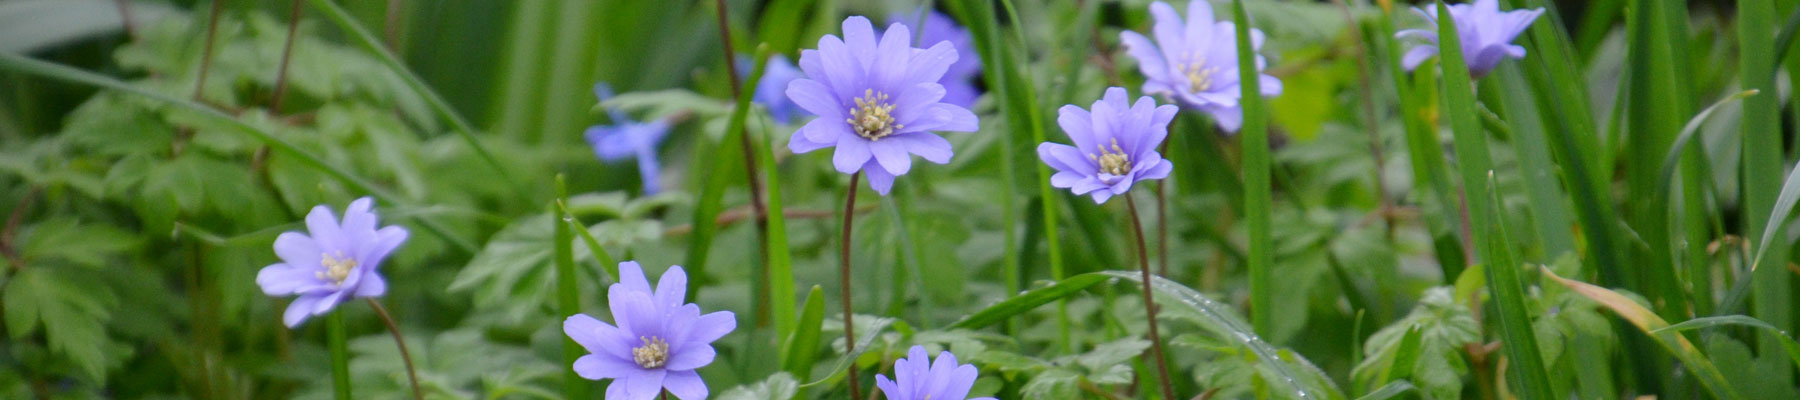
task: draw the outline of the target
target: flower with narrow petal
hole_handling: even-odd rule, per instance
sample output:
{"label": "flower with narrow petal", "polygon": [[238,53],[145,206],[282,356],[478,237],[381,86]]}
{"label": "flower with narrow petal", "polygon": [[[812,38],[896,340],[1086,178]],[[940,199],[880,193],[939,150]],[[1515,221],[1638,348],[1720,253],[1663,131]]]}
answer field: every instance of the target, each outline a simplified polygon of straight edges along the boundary
{"label": "flower with narrow petal", "polygon": [[[589,127],[583,135],[593,148],[597,157],[606,163],[636,157],[645,195],[654,194],[661,190],[658,181],[660,166],[657,155],[657,146],[666,136],[671,126],[668,120],[660,119],[645,123],[638,122],[619,110],[607,108],[613,125],[597,125]],[[594,86],[596,97],[602,102],[608,100],[613,94],[609,86],[604,83],[599,83]]]}
{"label": "flower with narrow petal", "polygon": [[974,82],[982,70],[980,58],[976,53],[969,32],[950,17],[934,10],[925,14],[921,26],[915,25],[921,22],[919,12],[891,15],[888,21],[889,25],[897,23],[905,25],[918,33],[921,43],[950,42],[957,51],[957,58],[937,82],[945,88],[945,94],[941,102],[955,105],[965,108],[973,108],[975,102],[981,93]]}
{"label": "flower with narrow petal", "polygon": [[324,205],[315,206],[304,219],[308,233],[284,232],[276,238],[272,248],[281,261],[259,270],[256,281],[265,293],[272,296],[299,295],[284,312],[283,322],[290,327],[295,327],[310,316],[328,313],[338,304],[350,297],[378,297],[384,294],[387,286],[376,270],[380,263],[408,238],[408,230],[397,226],[378,227],[372,199],[365,196],[350,203],[341,221],[335,217],[331,209]]}
{"label": "flower with narrow petal", "polygon": [[911,47],[911,29],[897,23],[878,36],[867,18],[855,15],[842,22],[843,38],[828,34],[820,39],[817,49],[802,50],[799,65],[807,78],[793,80],[785,90],[788,98],[817,117],[796,131],[789,143],[790,150],[799,154],[834,146],[833,165],[838,171],[850,174],[866,171],[871,188],[884,195],[890,190],[895,177],[910,171],[913,154],[938,164],[948,163],[953,153],[949,142],[932,131],[974,132],[979,126],[977,117],[968,109],[941,101],[946,92],[937,82],[958,58],[954,44],[942,41],[925,50]]}
{"label": "flower with narrow petal", "polygon": [[[1471,4],[1448,5],[1457,30],[1464,60],[1472,77],[1478,78],[1484,76],[1506,58],[1524,58],[1527,49],[1509,43],[1528,27],[1544,12],[1543,8],[1500,12],[1498,0],[1477,0]],[[1427,29],[1411,29],[1398,32],[1395,37],[1420,39],[1427,43],[1415,46],[1403,56],[1402,64],[1408,71],[1413,70],[1424,61],[1438,54],[1437,9],[1433,7],[1422,9],[1414,7],[1413,11],[1421,17],[1432,23],[1434,27]]]}
{"label": "flower with narrow petal", "polygon": [[[1142,88],[1144,93],[1165,96],[1187,108],[1197,109],[1210,115],[1222,130],[1233,133],[1241,127],[1243,118],[1235,25],[1230,21],[1215,21],[1211,5],[1205,0],[1189,1],[1186,22],[1172,6],[1162,2],[1153,3],[1149,9],[1155,21],[1153,25],[1154,44],[1144,35],[1131,31],[1121,32],[1121,39],[1129,54],[1138,61],[1138,68],[1147,78]],[[1276,96],[1282,92],[1282,83],[1276,78],[1267,74],[1259,74],[1259,88],[1264,96]],[[1260,30],[1250,29],[1252,50],[1259,52],[1266,38]],[[1259,72],[1266,68],[1266,59],[1257,54],[1255,64]]]}
{"label": "flower with narrow petal", "polygon": [[1167,127],[1178,111],[1177,107],[1170,105],[1157,105],[1153,98],[1144,95],[1131,104],[1125,89],[1114,87],[1108,89],[1102,99],[1093,103],[1090,111],[1074,105],[1065,105],[1059,111],[1058,123],[1074,142],[1074,146],[1055,143],[1041,143],[1037,149],[1041,160],[1057,171],[1050,179],[1054,187],[1071,189],[1075,195],[1091,194],[1096,203],[1103,203],[1112,196],[1125,194],[1135,182],[1165,178],[1171,172],[1172,164],[1162,158],[1157,148],[1167,134]]}
{"label": "flower with narrow petal", "polygon": [[[955,355],[947,351],[942,351],[934,361],[929,359],[927,351],[924,346],[914,346],[909,351],[907,357],[896,361],[894,366],[895,380],[890,380],[884,375],[876,375],[877,387],[891,400],[965,400],[978,377],[978,370],[972,365],[959,364]],[[967,400],[994,400],[990,397]]]}
{"label": "flower with narrow petal", "polygon": [[580,358],[571,366],[579,376],[590,380],[611,379],[604,398],[627,400],[650,400],[665,391],[682,400],[705,399],[710,392],[696,370],[713,362],[716,353],[711,344],[736,328],[735,315],[727,310],[702,315],[698,305],[685,303],[687,278],[681,266],[674,266],[664,273],[656,287],[651,287],[638,263],[628,261],[619,264],[620,281],[610,286],[607,294],[611,311],[617,326],[611,325],[584,314],[569,316],[563,324],[564,333],[591,353]]}
{"label": "flower with narrow petal", "polygon": [[[770,57],[765,64],[764,73],[756,84],[756,91],[752,99],[753,102],[763,105],[768,111],[775,122],[785,125],[805,112],[785,96],[783,92],[792,80],[804,77],[803,73],[785,56],[777,54]],[[750,71],[751,59],[747,56],[739,58],[740,71]]]}

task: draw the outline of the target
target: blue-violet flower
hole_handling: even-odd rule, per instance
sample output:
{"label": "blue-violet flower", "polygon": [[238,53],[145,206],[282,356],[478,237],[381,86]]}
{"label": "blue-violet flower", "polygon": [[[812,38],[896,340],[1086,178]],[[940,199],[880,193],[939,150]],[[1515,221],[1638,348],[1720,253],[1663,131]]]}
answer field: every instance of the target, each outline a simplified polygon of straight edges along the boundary
{"label": "blue-violet flower", "polygon": [[[1239,101],[1241,97],[1235,26],[1231,21],[1215,21],[1211,5],[1205,0],[1189,1],[1186,22],[1168,3],[1156,2],[1149,7],[1155,21],[1153,26],[1154,44],[1144,35],[1131,31],[1121,32],[1121,39],[1129,54],[1137,59],[1139,69],[1147,78],[1142,88],[1143,93],[1166,96],[1182,106],[1203,111],[1212,117],[1221,129],[1227,132],[1236,132],[1242,126],[1243,112]],[[1259,88],[1264,96],[1276,96],[1282,92],[1282,83],[1272,75],[1259,74]],[[1266,38],[1260,30],[1250,29],[1253,52],[1260,50]],[[1266,68],[1266,59],[1257,54],[1255,64],[1259,72]]]}
{"label": "blue-violet flower", "polygon": [[[657,155],[657,146],[666,136],[671,126],[670,122],[664,119],[660,119],[645,123],[638,122],[619,110],[607,108],[613,125],[597,125],[589,127],[584,134],[585,139],[592,146],[597,157],[606,163],[636,157],[645,196],[660,192],[659,175],[660,166]],[[614,95],[609,86],[604,83],[599,83],[594,88],[596,96],[602,103]]]}
{"label": "blue-violet flower", "polygon": [[387,286],[376,270],[380,263],[408,238],[408,230],[397,226],[377,227],[377,215],[372,211],[373,199],[366,197],[350,202],[340,222],[326,205],[315,206],[304,219],[308,233],[284,232],[276,238],[272,248],[281,261],[259,270],[256,281],[265,293],[272,296],[299,295],[284,312],[283,321],[288,327],[295,327],[310,316],[324,314],[349,297],[378,297],[384,294]]}
{"label": "blue-violet flower", "polygon": [[807,77],[790,82],[785,94],[802,108],[818,117],[794,132],[788,147],[797,154],[834,146],[833,164],[838,171],[849,174],[867,172],[871,188],[884,195],[890,190],[895,177],[909,171],[914,153],[933,163],[946,164],[953,154],[951,144],[931,131],[971,132],[978,129],[978,118],[966,108],[942,102],[946,89],[936,82],[958,58],[954,45],[942,41],[925,50],[911,47],[911,29],[899,24],[892,25],[878,39],[868,18],[853,15],[842,23],[844,39],[829,34],[821,38],[816,49],[808,49],[801,52],[799,66]]}
{"label": "blue-violet flower", "polygon": [[[775,122],[785,124],[803,115],[804,111],[786,97],[783,92],[792,80],[804,77],[803,73],[785,56],[777,54],[770,57],[765,64],[764,73],[756,84],[756,91],[752,99],[756,103],[763,105],[768,111]],[[748,65],[752,61],[747,57],[740,57],[743,65],[742,71],[749,71]]]}
{"label": "blue-violet flower", "polygon": [[675,397],[684,400],[706,399],[708,388],[695,370],[713,362],[716,354],[711,344],[736,328],[735,315],[727,310],[702,315],[698,305],[685,303],[687,278],[681,266],[674,266],[664,273],[656,287],[650,286],[639,263],[624,262],[619,265],[621,280],[608,288],[609,305],[617,326],[607,324],[585,314],[569,316],[562,325],[565,334],[592,353],[579,358],[572,367],[579,376],[590,380],[613,379],[607,388],[605,399],[651,400],[666,390]]}
{"label": "blue-violet flower", "polygon": [[[891,400],[965,400],[978,377],[978,370],[972,365],[959,364],[955,356],[947,351],[941,352],[935,361],[929,359],[926,349],[922,346],[915,346],[910,349],[907,357],[896,361],[894,366],[895,380],[890,380],[881,374],[876,377],[877,387]],[[991,400],[995,399],[990,397],[971,400]]]}
{"label": "blue-violet flower", "polygon": [[[1523,58],[1527,52],[1525,48],[1509,43],[1545,11],[1541,8],[1501,12],[1497,0],[1477,0],[1471,4],[1447,5],[1454,20],[1458,34],[1464,60],[1472,77],[1477,78],[1484,76],[1507,58]],[[1413,70],[1424,61],[1439,54],[1438,33],[1436,27],[1437,8],[1433,7],[1422,9],[1414,7],[1414,12],[1434,25],[1430,28],[1402,30],[1396,34],[1397,38],[1417,38],[1427,42],[1414,47],[1403,56],[1402,64],[1408,71]]]}
{"label": "blue-violet flower", "polygon": [[1102,99],[1093,103],[1091,112],[1074,105],[1065,105],[1059,111],[1058,123],[1074,142],[1074,146],[1052,143],[1041,143],[1037,149],[1040,159],[1057,171],[1050,179],[1054,187],[1071,189],[1075,195],[1091,194],[1096,203],[1103,203],[1112,196],[1126,194],[1134,182],[1166,178],[1173,166],[1158,153],[1157,148],[1167,134],[1167,126],[1179,110],[1173,105],[1157,105],[1153,98],[1145,96],[1130,104],[1125,88],[1114,87],[1108,89]]}
{"label": "blue-violet flower", "polygon": [[925,14],[922,27],[914,25],[920,23],[920,12],[891,15],[888,24],[900,23],[918,33],[921,44],[930,43],[949,42],[957,51],[957,58],[937,82],[945,88],[945,96],[939,101],[967,108],[973,108],[975,102],[981,93],[974,82],[982,70],[981,61],[975,51],[969,31],[948,16],[934,10]]}

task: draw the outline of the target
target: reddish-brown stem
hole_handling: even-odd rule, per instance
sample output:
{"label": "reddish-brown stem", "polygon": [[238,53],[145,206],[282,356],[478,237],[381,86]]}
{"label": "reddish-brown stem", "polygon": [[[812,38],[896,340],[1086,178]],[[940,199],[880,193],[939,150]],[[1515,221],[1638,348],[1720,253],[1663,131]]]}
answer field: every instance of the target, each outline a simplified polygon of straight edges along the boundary
{"label": "reddish-brown stem", "polygon": [[116,0],[115,3],[120,15],[123,29],[131,39],[135,41],[138,37],[137,31],[134,19],[130,9],[129,0]]}
{"label": "reddish-brown stem", "polygon": [[[750,201],[754,209],[757,226],[756,236],[758,240],[759,257],[762,265],[757,281],[763,295],[758,297],[758,312],[753,316],[756,326],[761,327],[766,326],[769,318],[768,313],[769,272],[766,266],[768,250],[767,237],[767,211],[763,199],[758,167],[751,138],[746,128],[740,126],[739,142],[744,159],[747,184],[750,191]],[[742,77],[736,66],[736,58],[727,15],[728,11],[726,0],[716,0],[716,13],[726,69],[728,73],[732,96],[734,100],[742,97]]]}
{"label": "reddish-brown stem", "polygon": [[399,49],[399,36],[398,31],[402,0],[388,0],[386,4],[384,23],[384,38],[387,45],[390,50],[398,53]]}
{"label": "reddish-brown stem", "polygon": [[402,335],[397,325],[384,307],[373,298],[366,298],[368,302],[386,326],[394,338],[406,369],[413,393],[416,400],[423,400],[423,395],[418,382],[414,365]]}
{"label": "reddish-brown stem", "polygon": [[33,186],[15,206],[5,223],[4,230],[0,232],[0,254],[7,258],[13,269],[17,270],[23,268],[23,263],[13,246],[18,227],[21,223],[25,212],[30,208],[33,200],[41,190],[37,187]]}
{"label": "reddish-brown stem", "polygon": [[274,90],[271,96],[269,111],[272,115],[279,115],[281,104],[288,86],[287,77],[293,48],[297,33],[297,28],[301,13],[301,0],[292,0],[291,5],[287,36],[284,44],[281,61],[278,67]]}
{"label": "reddish-brown stem", "polygon": [[[841,266],[840,270],[841,296],[843,311],[844,328],[846,341],[845,351],[846,357],[854,353],[855,339],[853,324],[853,316],[851,286],[851,267],[850,254],[855,200],[861,174],[860,171],[852,174],[847,190],[841,234],[840,251]],[[851,396],[853,400],[861,400],[859,376],[855,362],[851,361],[848,366],[848,373],[846,378]]]}
{"label": "reddish-brown stem", "polygon": [[1129,192],[1124,194],[1135,233],[1142,283],[1143,300],[1146,308],[1146,320],[1148,327],[1148,335],[1151,342],[1151,356],[1158,371],[1160,389],[1165,399],[1175,399],[1167,367],[1164,361],[1163,349],[1156,319],[1157,308],[1154,303],[1152,291],[1152,278],[1147,258],[1146,242],[1135,202]]}

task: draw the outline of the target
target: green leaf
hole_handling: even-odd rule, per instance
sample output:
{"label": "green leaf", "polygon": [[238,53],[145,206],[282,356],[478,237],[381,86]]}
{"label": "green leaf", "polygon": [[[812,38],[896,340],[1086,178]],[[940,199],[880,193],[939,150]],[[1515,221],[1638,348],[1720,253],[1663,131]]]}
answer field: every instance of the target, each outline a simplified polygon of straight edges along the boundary
{"label": "green leaf", "polygon": [[1020,392],[1023,398],[1034,399],[1070,399],[1079,398],[1079,384],[1082,378],[1078,373],[1064,369],[1052,369],[1039,374],[1026,383]]}
{"label": "green leaf", "polygon": [[1233,10],[1243,123],[1241,132],[1243,157],[1243,179],[1245,190],[1245,218],[1249,231],[1247,268],[1249,275],[1252,309],[1256,311],[1251,316],[1257,334],[1274,335],[1276,317],[1272,232],[1272,189],[1270,177],[1271,163],[1265,106],[1259,86],[1261,72],[1257,56],[1251,44],[1250,21],[1245,14],[1243,0],[1233,0]]}
{"label": "green leaf", "polygon": [[1150,342],[1141,338],[1133,337],[1128,337],[1096,346],[1093,350],[1078,356],[1075,361],[1091,371],[1103,371],[1109,367],[1125,363],[1141,354],[1150,347]]}
{"label": "green leaf", "polygon": [[1540,268],[1543,275],[1604,306],[1629,322],[1652,339],[1669,353],[1682,361],[1710,394],[1725,399],[1743,399],[1707,357],[1685,337],[1676,332],[1662,329],[1669,326],[1664,320],[1642,305],[1614,291],[1582,282],[1562,278],[1547,268]]}
{"label": "green leaf", "polygon": [[14,340],[24,339],[35,332],[40,322],[50,349],[72,361],[91,380],[104,382],[107,366],[125,360],[125,356],[109,353],[111,341],[105,333],[105,325],[111,317],[109,310],[117,303],[110,291],[94,287],[94,283],[77,274],[49,265],[26,267],[7,282],[0,300],[4,302],[6,327]]}
{"label": "green leaf", "polygon": [[[508,322],[517,323],[547,306],[550,294],[555,292],[551,261],[553,256],[555,237],[553,227],[556,221],[548,214],[540,214],[520,219],[494,235],[457,275],[447,288],[453,292],[473,292],[475,306],[480,307],[499,307]],[[577,258],[589,257],[584,247],[577,247],[573,256]]]}
{"label": "green leaf", "polygon": [[1793,362],[1800,367],[1800,343],[1797,342],[1783,330],[1764,321],[1743,315],[1726,315],[1728,316],[1701,317],[1653,330],[1650,334],[1658,334],[1668,331],[1681,331],[1731,325],[1753,327],[1780,338],[1781,345]]}
{"label": "green leaf", "polygon": [[1096,273],[1089,273],[1075,276],[1013,297],[982,309],[950,325],[949,329],[976,329],[992,325],[1006,319],[1029,311],[1044,304],[1064,298],[1107,280],[1106,276]]}
{"label": "green leaf", "polygon": [[719,400],[765,400],[794,398],[799,389],[798,382],[792,376],[785,372],[777,372],[764,380],[754,384],[737,387],[720,394]]}
{"label": "green leaf", "polygon": [[18,239],[19,254],[29,267],[37,261],[48,259],[59,259],[75,265],[90,267],[105,267],[108,259],[136,246],[141,240],[126,232],[110,226],[90,224],[85,225],[68,217],[56,217],[49,220],[38,223],[20,232]]}
{"label": "green leaf", "polygon": [[1392,381],[1374,391],[1359,397],[1355,400],[1383,400],[1393,398],[1407,392],[1417,390],[1412,384],[1406,381]]}
{"label": "green leaf", "polygon": [[825,310],[823,288],[815,284],[805,299],[803,314],[798,317],[798,322],[792,334],[784,339],[781,351],[782,357],[781,368],[795,376],[810,378],[818,349]]}

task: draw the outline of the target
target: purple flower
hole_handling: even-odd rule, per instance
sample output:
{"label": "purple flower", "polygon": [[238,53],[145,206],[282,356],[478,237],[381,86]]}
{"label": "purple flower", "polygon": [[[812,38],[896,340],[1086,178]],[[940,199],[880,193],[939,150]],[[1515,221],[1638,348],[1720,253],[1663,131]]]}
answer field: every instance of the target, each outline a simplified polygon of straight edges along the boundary
{"label": "purple flower", "polygon": [[[1235,133],[1242,125],[1243,113],[1239,101],[1241,97],[1235,27],[1231,21],[1215,22],[1210,4],[1203,0],[1189,1],[1186,22],[1169,4],[1158,2],[1151,5],[1150,11],[1155,20],[1153,31],[1155,42],[1134,31],[1121,32],[1121,39],[1129,54],[1137,59],[1139,69],[1147,78],[1142,88],[1144,93],[1165,96],[1186,107],[1200,110],[1210,115],[1223,130]],[[1276,96],[1282,92],[1282,83],[1272,75],[1260,74],[1259,87],[1264,96]],[[1252,50],[1260,50],[1266,37],[1260,30],[1250,29]],[[1259,72],[1266,67],[1266,60],[1258,54],[1255,63]]]}
{"label": "purple flower", "polygon": [[[929,360],[926,349],[922,346],[915,346],[910,349],[907,357],[896,361],[894,366],[895,380],[890,380],[884,375],[877,375],[877,387],[891,400],[965,400],[978,377],[978,370],[972,365],[959,364],[955,356],[947,351],[941,352],[935,361]],[[992,397],[971,400],[992,400]]]}
{"label": "purple flower", "polygon": [[[1484,76],[1506,58],[1523,58],[1527,49],[1509,43],[1544,12],[1543,8],[1500,12],[1497,0],[1477,0],[1471,4],[1461,4],[1448,6],[1455,23],[1464,59],[1472,77],[1478,78]],[[1403,56],[1403,66],[1409,71],[1414,69],[1425,60],[1438,54],[1436,21],[1437,11],[1435,7],[1424,9],[1414,7],[1414,12],[1435,25],[1431,28],[1402,30],[1396,34],[1397,38],[1422,38],[1426,43],[1414,47]]]}
{"label": "purple flower", "polygon": [[922,44],[933,44],[948,41],[957,51],[957,58],[937,82],[945,88],[945,96],[939,101],[967,108],[972,108],[980,93],[974,82],[981,72],[981,61],[975,51],[969,32],[948,16],[934,10],[925,15],[922,28],[914,25],[919,22],[920,13],[916,11],[911,13],[890,16],[888,24],[898,23],[918,32]]}
{"label": "purple flower", "polygon": [[[618,110],[609,108],[608,112],[614,125],[597,125],[589,127],[584,134],[585,138],[593,148],[597,157],[603,161],[610,162],[636,157],[645,195],[654,194],[661,190],[658,181],[660,165],[657,160],[657,146],[667,134],[671,124],[667,120],[660,119],[647,123],[637,122]],[[593,88],[599,101],[603,102],[610,98],[613,94],[609,86],[604,83],[599,83]]]}
{"label": "purple flower", "polygon": [[387,256],[407,239],[408,231],[402,227],[390,226],[377,229],[377,215],[371,211],[373,200],[365,196],[350,203],[341,222],[325,204],[314,207],[305,218],[308,234],[297,232],[284,232],[275,239],[273,249],[282,262],[270,265],[259,271],[256,281],[265,293],[272,296],[299,295],[285,311],[283,321],[289,327],[295,327],[310,316],[324,314],[349,297],[379,297],[385,293],[386,283],[375,270]]}
{"label": "purple flower", "polygon": [[569,316],[563,324],[565,334],[592,353],[581,357],[571,366],[581,377],[592,380],[613,379],[606,392],[606,399],[647,400],[654,398],[665,390],[682,400],[706,399],[708,388],[695,370],[711,363],[717,354],[710,344],[736,328],[734,313],[722,311],[702,315],[698,305],[684,303],[687,278],[681,266],[673,266],[663,275],[655,288],[651,288],[638,262],[620,262],[621,281],[610,286],[608,292],[609,305],[617,327],[599,321],[585,314]]}
{"label": "purple flower", "polygon": [[788,145],[794,153],[803,153],[834,146],[833,164],[838,171],[849,174],[866,171],[871,188],[884,195],[890,190],[895,177],[909,171],[913,154],[935,163],[946,164],[953,154],[950,143],[930,131],[972,132],[978,129],[978,118],[965,107],[939,101],[945,97],[945,88],[936,82],[958,58],[954,44],[940,42],[927,49],[911,48],[910,28],[894,23],[878,39],[868,19],[856,15],[842,22],[844,39],[829,34],[821,38],[816,49],[802,50],[799,66],[807,77],[793,80],[786,89],[787,96],[806,111],[819,116],[796,131]]}
{"label": "purple flower", "polygon": [[[782,93],[791,81],[804,77],[801,71],[793,65],[789,59],[782,55],[774,55],[766,62],[764,73],[756,85],[756,91],[752,100],[768,109],[771,117],[778,123],[785,124],[802,115],[802,110]],[[743,57],[744,64],[750,64],[749,58]],[[749,68],[739,68],[747,72]]]}
{"label": "purple flower", "polygon": [[1125,88],[1114,87],[1107,90],[1103,99],[1093,103],[1091,112],[1074,105],[1065,105],[1059,111],[1058,123],[1074,142],[1074,146],[1052,143],[1041,143],[1037,152],[1043,161],[1057,171],[1051,178],[1052,185],[1059,188],[1070,188],[1075,195],[1091,194],[1096,203],[1102,203],[1114,195],[1126,194],[1134,182],[1165,178],[1173,167],[1157,152],[1157,148],[1167,134],[1167,127],[1178,111],[1177,107],[1169,105],[1158,106],[1150,96],[1140,97],[1135,104],[1129,102]]}

